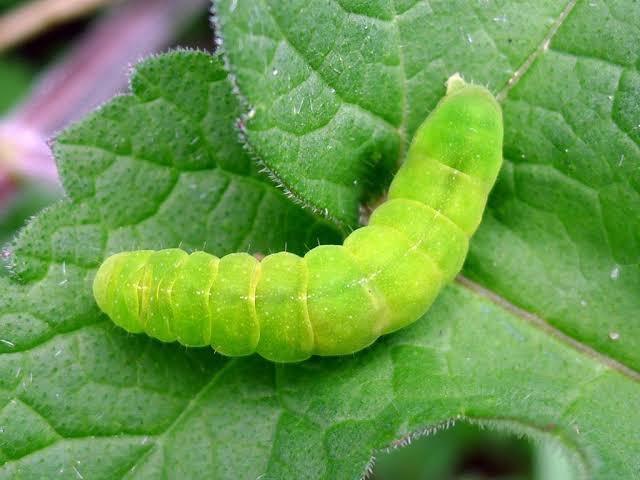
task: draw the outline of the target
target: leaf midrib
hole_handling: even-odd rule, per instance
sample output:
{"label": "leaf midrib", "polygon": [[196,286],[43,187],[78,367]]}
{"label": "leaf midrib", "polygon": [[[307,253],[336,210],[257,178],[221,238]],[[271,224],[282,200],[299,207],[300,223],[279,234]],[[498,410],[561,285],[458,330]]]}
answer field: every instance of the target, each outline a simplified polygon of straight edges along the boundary
{"label": "leaf midrib", "polygon": [[618,372],[637,383],[640,383],[640,372],[570,336],[558,329],[542,318],[531,312],[523,309],[507,300],[502,296],[463,275],[458,275],[455,280],[455,283],[468,290],[474,294],[485,299],[528,324],[584,355],[607,368]]}
{"label": "leaf midrib", "polygon": [[496,98],[501,104],[505,100],[509,93],[519,82],[528,71],[538,57],[547,50],[550,43],[566,20],[571,13],[578,0],[569,0],[556,20],[552,24],[547,34],[529,56],[525,60],[514,72],[507,81],[502,89],[496,94]]}

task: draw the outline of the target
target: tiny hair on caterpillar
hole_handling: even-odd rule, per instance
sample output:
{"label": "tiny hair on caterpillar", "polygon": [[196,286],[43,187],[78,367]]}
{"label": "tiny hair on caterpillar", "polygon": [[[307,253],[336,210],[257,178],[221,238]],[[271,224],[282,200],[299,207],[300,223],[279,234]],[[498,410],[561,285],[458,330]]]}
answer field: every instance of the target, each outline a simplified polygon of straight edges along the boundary
{"label": "tiny hair on caterpillar", "polygon": [[469,240],[480,223],[485,205],[502,163],[503,124],[500,106],[487,88],[467,83],[457,74],[448,79],[446,94],[417,130],[406,157],[390,185],[387,200],[374,209],[368,225],[354,230],[341,245],[319,245],[301,257],[287,252],[272,253],[259,260],[246,253],[233,253],[220,258],[201,251],[189,254],[179,249],[129,251],[112,255],[103,262],[94,278],[93,291],[97,304],[117,325],[132,333],[144,333],[159,340],[197,347],[209,345],[226,356],[241,356],[256,353],[275,362],[298,362],[315,355],[326,356],[352,354],[372,344],[378,337],[407,326],[422,317],[443,287],[460,271],[468,250]]}

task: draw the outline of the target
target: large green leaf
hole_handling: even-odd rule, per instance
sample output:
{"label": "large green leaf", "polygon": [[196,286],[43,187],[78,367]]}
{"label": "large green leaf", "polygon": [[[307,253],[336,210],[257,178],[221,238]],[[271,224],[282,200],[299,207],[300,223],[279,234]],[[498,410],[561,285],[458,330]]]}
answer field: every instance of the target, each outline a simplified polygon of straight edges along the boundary
{"label": "large green leaf", "polygon": [[[503,105],[505,126],[505,164],[482,227],[474,240],[465,274],[511,302],[540,316],[569,335],[636,370],[640,369],[640,154],[640,3],[627,1],[461,2],[308,0],[258,0],[254,2],[218,2],[218,22],[231,69],[243,95],[254,110],[244,130],[251,148],[303,203],[327,206],[328,216],[352,223],[363,193],[352,186],[370,179],[362,169],[372,154],[386,164],[401,160],[402,148],[395,148],[407,140],[444,91],[444,82],[454,71],[494,89]],[[350,137],[354,143],[329,151],[315,136],[331,139]],[[309,122],[295,105],[318,98]],[[326,172],[331,182],[314,182],[316,172]],[[369,132],[385,132],[382,139]]]}
{"label": "large green leaf", "polygon": [[246,134],[251,145],[270,170],[297,196],[308,205],[327,210],[328,216],[353,225],[356,221],[357,204],[372,185],[379,188],[386,179],[378,174],[400,163],[412,134],[444,92],[444,82],[453,72],[460,71],[468,78],[496,89],[505,84],[517,68],[538,45],[564,7],[560,2],[552,0],[521,5],[517,2],[479,2],[475,5],[465,1],[376,0],[371,1],[323,0],[216,1],[219,32],[233,73],[243,95],[252,108],[246,126]]}
{"label": "large green leaf", "polygon": [[[579,261],[607,262],[614,254],[611,239],[599,246],[582,209],[590,205],[582,199],[570,203],[576,182],[567,175],[590,175],[595,159],[567,170],[560,185],[537,173],[531,186],[552,207],[571,213],[567,229],[558,236],[559,214],[527,199],[518,176],[535,150],[542,171],[547,135],[564,138],[568,131],[510,111],[528,90],[546,97],[565,84],[549,83],[536,89],[534,74],[549,56],[542,48],[561,23],[552,45],[574,21],[579,32],[598,27],[601,35],[633,36],[634,12],[624,11],[620,27],[603,27],[606,17],[588,3],[565,10],[554,2],[504,6],[495,14],[489,2],[480,2],[471,13],[462,5],[396,2],[394,10],[383,0],[304,4],[298,32],[317,36],[322,47],[340,39],[328,31],[330,9],[337,4],[370,27],[372,43],[416,59],[414,97],[394,116],[398,90],[374,74],[375,102],[359,104],[362,91],[340,92],[341,122],[320,133],[323,150],[272,138],[252,127],[274,114],[271,107],[252,100],[236,67],[236,81],[255,110],[244,122],[246,136],[269,170],[281,177],[273,159],[294,155],[289,179],[280,178],[299,199],[351,225],[359,198],[384,188],[385,172],[401,158],[402,144],[443,91],[441,83],[455,68],[483,82],[494,74],[497,88],[535,51],[540,54],[513,89],[504,89],[506,118],[523,125],[507,127],[508,147],[520,136],[525,160],[506,149],[507,163],[489,213],[475,241],[467,270],[478,283],[463,278],[445,290],[433,308],[421,321],[354,356],[311,360],[298,365],[274,365],[255,357],[227,360],[206,349],[189,349],[123,333],[97,312],[89,290],[95,267],[106,254],[124,248],[175,246],[206,249],[221,254],[238,249],[266,252],[284,247],[300,252],[317,241],[336,241],[336,232],[298,208],[256,174],[244,151],[236,145],[232,122],[239,112],[217,59],[202,53],[176,53],[145,62],[133,79],[134,96],[120,97],[59,138],[56,150],[69,200],[39,216],[22,234],[11,253],[11,263],[22,284],[0,278],[0,478],[82,477],[87,478],[359,478],[380,449],[458,421],[477,422],[543,438],[564,448],[578,472],[600,478],[634,478],[640,470],[640,378],[624,341],[638,342],[638,335],[618,327],[619,340],[611,340],[606,327],[603,345],[587,341],[588,326],[594,326],[606,305],[628,302],[603,321],[613,321],[625,312],[630,325],[637,291],[638,229],[619,239],[627,262],[606,270],[603,280],[574,276],[574,289],[608,280],[616,296],[589,297],[581,308],[583,323],[564,334],[545,321],[568,327],[570,307],[557,303],[552,272],[560,272],[568,283],[575,274],[566,252],[580,252]],[[219,5],[226,50],[234,67],[232,31],[238,32],[236,56],[259,55],[263,23],[273,20],[260,1],[233,0]],[[406,34],[382,40],[373,31],[372,7],[391,12],[391,26],[417,15]],[[273,70],[271,64],[245,62],[256,82],[265,77],[261,95],[274,95],[267,78],[280,76],[293,57]],[[638,153],[626,154],[620,178],[637,190]],[[630,126],[640,117],[630,92],[614,111]],[[636,221],[631,198],[612,200],[630,226]],[[584,137],[618,153],[615,134],[601,129],[602,137]],[[307,132],[322,115],[316,109],[292,127]],[[296,11],[279,1],[271,9],[293,25]],[[596,48],[597,33],[585,34],[589,40],[575,39],[580,48]],[[600,68],[582,83],[604,89]],[[310,103],[324,85],[296,97]],[[328,181],[306,182],[306,173]],[[529,295],[523,302],[518,285],[524,285]],[[580,14],[597,16],[580,24]],[[543,70],[537,83],[551,79]],[[298,60],[300,72],[311,64]],[[558,316],[544,315],[553,306]],[[432,10],[419,17],[423,5]],[[637,135],[628,145],[637,149]]]}
{"label": "large green leaf", "polygon": [[206,249],[220,254],[244,250],[264,253],[284,249],[301,253],[317,243],[330,243],[341,240],[336,230],[288,200],[255,166],[237,140],[234,123],[240,111],[219,59],[203,53],[179,52],[145,61],[132,79],[133,95],[118,97],[83,122],[58,137],[55,149],[68,199],[44,211],[21,234],[6,256],[19,283],[0,277],[0,463],[0,478],[44,478],[63,472],[83,471],[88,478],[108,478],[129,468],[132,457],[150,449],[154,435],[166,429],[225,361],[211,351],[191,351],[125,336],[100,315],[92,299],[90,287],[95,268],[110,253],[124,249],[182,246],[187,249]]}

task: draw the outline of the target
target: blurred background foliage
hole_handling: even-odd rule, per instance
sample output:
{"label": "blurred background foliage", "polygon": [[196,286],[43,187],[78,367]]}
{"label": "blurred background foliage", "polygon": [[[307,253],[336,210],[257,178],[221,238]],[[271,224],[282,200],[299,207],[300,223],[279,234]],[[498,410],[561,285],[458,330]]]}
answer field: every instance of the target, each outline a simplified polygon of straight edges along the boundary
{"label": "blurred background foliage", "polygon": [[[115,94],[127,89],[126,73],[130,65],[144,56],[177,46],[213,50],[212,32],[209,25],[207,0],[170,0],[94,1],[94,8],[73,8],[90,2],[83,0],[65,0],[66,15],[51,19],[43,18],[49,13],[45,7],[41,9],[43,27],[23,32],[24,38],[6,43],[0,33],[0,245],[6,245],[30,217],[62,197],[63,193],[57,179],[47,143],[55,134]],[[482,479],[518,480],[571,479],[570,467],[557,447],[537,443],[502,432],[485,429],[474,425],[460,424],[432,435],[414,439],[406,445],[378,455],[369,479],[373,480]],[[38,7],[45,4],[39,0],[0,0],[0,32],[4,24],[19,29],[19,10],[29,8],[29,16],[39,15]],[[131,40],[142,46],[139,50],[129,48]],[[86,64],[87,52],[91,53],[91,69]],[[64,103],[52,101],[57,96],[64,96]],[[96,93],[97,83],[107,86]],[[115,54],[103,54],[116,48]],[[123,42],[112,42],[122,36]]]}
{"label": "blurred background foliage", "polygon": [[518,437],[503,431],[496,431],[464,423],[460,423],[455,426],[432,435],[416,439],[408,445],[380,456],[377,461],[371,478],[377,480],[431,480],[435,479],[480,480],[492,479],[509,480],[568,480],[572,478],[572,469],[559,447],[532,441],[525,437]]}

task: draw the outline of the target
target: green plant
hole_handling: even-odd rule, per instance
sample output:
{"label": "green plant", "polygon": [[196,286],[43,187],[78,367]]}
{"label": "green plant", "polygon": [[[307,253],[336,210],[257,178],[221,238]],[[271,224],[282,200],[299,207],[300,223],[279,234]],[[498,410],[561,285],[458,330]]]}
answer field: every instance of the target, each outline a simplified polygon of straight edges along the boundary
{"label": "green plant", "polygon": [[[577,472],[597,478],[634,478],[639,471],[640,431],[640,336],[636,314],[640,309],[640,145],[639,3],[626,1],[496,3],[438,2],[237,0],[217,3],[217,24],[234,89],[217,58],[203,53],[177,52],[143,61],[132,78],[132,95],[117,98],[58,137],[55,150],[68,199],[40,214],[19,236],[7,255],[17,280],[0,279],[0,478],[40,478],[59,473],[87,478],[359,478],[378,451],[400,439],[462,419],[522,433],[563,445]],[[383,192],[414,132],[444,92],[443,82],[454,71],[497,92],[505,117],[505,161],[482,223],[471,244],[462,277],[445,289],[424,318],[355,355],[278,366],[256,357],[228,359],[204,349],[190,349],[124,333],[100,314],[91,296],[91,282],[99,264],[110,252],[146,248],[202,249],[220,255],[243,250],[265,253],[284,249],[301,254],[317,243],[339,243],[342,230],[357,226],[358,206]],[[252,153],[273,178],[264,178],[236,138],[233,122],[244,111],[239,128]],[[273,179],[299,204],[281,194]],[[240,107],[234,90],[244,96]]]}

